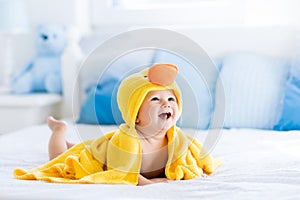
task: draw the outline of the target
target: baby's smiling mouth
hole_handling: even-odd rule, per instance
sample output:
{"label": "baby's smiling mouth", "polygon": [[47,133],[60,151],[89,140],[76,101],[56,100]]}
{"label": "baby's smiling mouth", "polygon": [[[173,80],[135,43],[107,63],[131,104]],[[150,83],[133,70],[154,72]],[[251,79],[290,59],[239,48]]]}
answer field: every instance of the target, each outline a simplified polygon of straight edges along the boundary
{"label": "baby's smiling mouth", "polygon": [[159,116],[160,118],[165,120],[169,119],[172,115],[171,112],[166,112],[159,114]]}

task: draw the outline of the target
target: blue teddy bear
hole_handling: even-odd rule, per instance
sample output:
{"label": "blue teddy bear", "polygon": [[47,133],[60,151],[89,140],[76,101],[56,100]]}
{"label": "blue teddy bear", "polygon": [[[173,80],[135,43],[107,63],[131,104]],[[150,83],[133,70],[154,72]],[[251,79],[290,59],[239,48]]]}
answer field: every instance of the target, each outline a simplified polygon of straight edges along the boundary
{"label": "blue teddy bear", "polygon": [[63,27],[58,26],[42,25],[37,26],[38,39],[36,44],[37,48],[37,53],[35,59],[13,76],[12,81],[12,89],[14,93],[20,94],[24,94],[34,92],[62,93],[61,66],[61,55],[66,45],[66,40],[65,31]]}

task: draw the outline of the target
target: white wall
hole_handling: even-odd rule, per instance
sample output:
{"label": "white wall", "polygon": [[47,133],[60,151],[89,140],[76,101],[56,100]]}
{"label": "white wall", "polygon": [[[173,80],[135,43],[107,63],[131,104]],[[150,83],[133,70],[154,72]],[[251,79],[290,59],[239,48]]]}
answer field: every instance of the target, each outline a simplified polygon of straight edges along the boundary
{"label": "white wall", "polygon": [[31,26],[34,27],[38,24],[44,23],[57,24],[66,26],[70,25],[74,25],[80,28],[84,32],[89,31],[90,26],[89,17],[90,19],[89,13],[90,15],[89,8],[89,0],[25,0],[27,3],[27,7]]}
{"label": "white wall", "polygon": [[289,25],[300,26],[300,14],[299,10],[300,6],[300,1],[298,0],[246,0],[245,19],[245,24],[252,25]]}
{"label": "white wall", "polygon": [[[108,0],[29,0],[25,0],[27,5],[31,29],[32,32],[26,35],[14,37],[13,44],[15,51],[15,64],[16,68],[23,66],[35,53],[34,40],[32,33],[37,24],[46,23],[60,24],[65,26],[72,25],[76,25],[84,33],[88,33],[96,27],[98,31],[107,37],[114,33],[125,30],[129,25],[123,26],[121,24],[127,21],[130,25],[130,20],[135,17],[129,13],[120,15],[122,19],[121,23],[118,24],[109,23],[111,30],[107,28],[108,24],[107,21],[110,22],[112,16],[109,10],[106,10],[108,4]],[[300,26],[300,13],[298,10],[300,7],[300,0],[238,0],[244,3],[239,3],[239,8],[233,7],[231,9],[242,9],[236,13],[240,13],[239,19],[230,21],[217,21],[222,18],[222,16],[217,16],[218,11],[215,15],[211,15],[206,20],[213,22],[214,26],[225,26],[229,25],[246,26],[262,26],[277,25]],[[92,12],[91,6],[94,6],[93,2],[97,1],[101,8],[99,8],[99,13],[95,10],[93,11],[103,17],[97,21],[98,25],[94,23]],[[0,49],[0,57],[3,58],[3,54]],[[142,20],[140,18],[138,21],[141,26]],[[1,47],[3,42],[0,37]],[[102,15],[102,11],[108,15]],[[206,27],[210,23],[204,23]],[[118,13],[115,9],[113,12]],[[132,24],[133,28],[136,24]],[[242,4],[244,8],[240,7]],[[229,1],[234,2],[234,0]]]}
{"label": "white wall", "polygon": [[[53,23],[66,25],[70,25],[70,24],[78,26],[83,32],[95,27],[95,23],[99,23],[100,26],[109,23],[115,23],[112,18],[116,18],[119,22],[119,24],[130,23],[130,20],[140,24],[146,23],[151,24],[148,11],[142,19],[133,19],[137,18],[133,13],[140,15],[144,11],[130,11],[125,12],[118,10],[111,10],[109,4],[109,0],[30,0],[26,0],[30,22],[33,28],[36,24],[45,23]],[[210,23],[220,25],[220,23],[226,24],[249,25],[300,25],[300,11],[299,13],[300,4],[300,0],[219,0],[221,5],[226,1],[230,2],[226,8],[226,6],[222,7],[227,10],[231,9],[231,11],[222,11],[220,5],[214,7],[211,5],[204,5],[206,14],[205,15],[199,12],[199,22],[205,24]],[[162,16],[166,15],[162,13],[159,17],[162,24],[165,20]],[[153,19],[157,18],[154,14],[159,15],[158,11],[153,11]],[[170,10],[170,11],[175,18],[177,13]],[[228,18],[228,13],[237,13]],[[178,23],[184,23],[182,19],[178,19]],[[101,18],[95,20],[96,16],[101,16]],[[123,17],[121,18],[117,19],[116,15]],[[192,18],[197,18],[197,16],[193,16]],[[99,9],[95,9],[95,7],[99,7]],[[232,19],[235,17],[240,19]],[[213,10],[208,10],[213,7]],[[208,14],[213,12],[213,15]],[[237,5],[230,5],[234,3]],[[184,10],[180,11],[184,13]]]}

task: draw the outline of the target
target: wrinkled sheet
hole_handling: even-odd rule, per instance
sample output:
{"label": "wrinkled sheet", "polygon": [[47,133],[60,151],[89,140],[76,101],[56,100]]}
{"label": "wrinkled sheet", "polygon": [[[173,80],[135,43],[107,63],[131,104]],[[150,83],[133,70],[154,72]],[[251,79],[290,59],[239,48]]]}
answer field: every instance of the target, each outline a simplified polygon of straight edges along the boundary
{"label": "wrinkled sheet", "polygon": [[[151,199],[246,199],[300,199],[300,131],[281,132],[250,129],[239,129],[221,130],[216,134],[209,131],[197,131],[190,129],[183,129],[197,138],[200,143],[213,143],[211,151],[212,156],[224,157],[225,162],[217,171],[210,176],[184,181],[173,181],[143,186],[96,184],[57,184],[40,181],[30,181],[16,180],[12,173],[14,168],[19,167],[30,169],[48,161],[48,140],[50,136],[50,131],[46,125],[37,125],[14,132],[0,135],[0,199],[29,199],[33,200],[48,199]],[[76,125],[69,123],[67,137],[70,141],[77,142],[96,137],[106,132],[118,128],[113,126]],[[207,134],[215,134],[212,140],[207,138]]]}

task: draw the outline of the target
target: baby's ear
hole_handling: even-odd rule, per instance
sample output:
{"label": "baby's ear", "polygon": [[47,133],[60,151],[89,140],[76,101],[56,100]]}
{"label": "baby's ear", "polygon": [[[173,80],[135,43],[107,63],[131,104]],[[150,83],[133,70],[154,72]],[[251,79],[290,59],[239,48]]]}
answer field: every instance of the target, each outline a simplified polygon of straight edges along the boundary
{"label": "baby's ear", "polygon": [[141,123],[140,122],[139,118],[138,120],[138,115],[135,122],[137,124]]}

